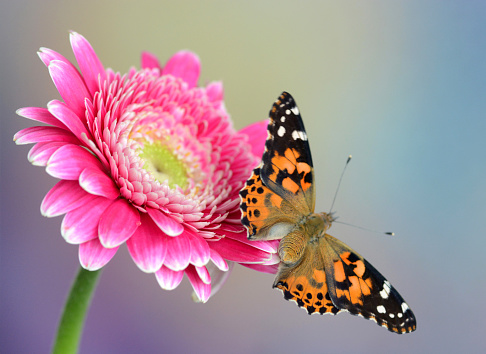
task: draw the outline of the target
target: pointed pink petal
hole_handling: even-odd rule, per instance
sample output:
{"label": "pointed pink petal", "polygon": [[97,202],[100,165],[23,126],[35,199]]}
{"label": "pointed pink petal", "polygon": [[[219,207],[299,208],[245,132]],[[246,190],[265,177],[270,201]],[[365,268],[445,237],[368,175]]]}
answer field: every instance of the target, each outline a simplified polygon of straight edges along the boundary
{"label": "pointed pink petal", "polygon": [[38,166],[46,166],[47,162],[54,152],[61,147],[66,144],[62,142],[47,142],[45,143],[38,143],[32,147],[28,154],[28,159],[33,165]]}
{"label": "pointed pink petal", "polygon": [[217,241],[209,243],[210,248],[216,250],[224,259],[241,263],[262,263],[267,260],[271,259],[271,254],[257,249],[248,245],[242,243],[228,238],[224,238]]}
{"label": "pointed pink petal", "polygon": [[261,121],[250,125],[240,130],[237,134],[248,136],[248,141],[252,148],[252,154],[260,159],[263,154],[266,140],[268,135],[267,130],[268,122],[268,118],[267,120]]}
{"label": "pointed pink petal", "polygon": [[94,169],[102,169],[102,166],[99,160],[92,154],[85,149],[77,145],[69,144],[60,148],[52,155],[47,164],[46,170],[51,176],[62,179],[77,180],[83,170],[87,168]]}
{"label": "pointed pink petal", "polygon": [[116,254],[118,247],[112,248],[107,248],[103,247],[98,239],[93,239],[93,240],[85,242],[79,245],[79,258],[81,266],[86,269],[92,271],[98,270],[108,263],[113,257]]}
{"label": "pointed pink petal", "polygon": [[180,236],[174,237],[168,237],[167,244],[167,254],[164,261],[164,265],[169,268],[175,271],[180,271],[185,269],[189,264],[191,256],[191,243],[189,237],[185,234],[181,234]]}
{"label": "pointed pink petal", "polygon": [[167,242],[170,238],[165,235],[152,220],[147,214],[140,214],[141,224],[132,236],[126,241],[130,255],[139,268],[146,273],[154,273],[160,269],[166,256],[167,248]]}
{"label": "pointed pink petal", "polygon": [[140,225],[140,215],[138,210],[128,203],[126,199],[118,199],[106,209],[101,217],[98,229],[99,238],[103,246],[109,248],[117,247],[129,239]]}
{"label": "pointed pink petal", "polygon": [[201,302],[206,303],[209,298],[211,294],[211,284],[205,284],[200,278],[193,265],[189,265],[185,270],[186,275],[187,275],[196,295]]}
{"label": "pointed pink petal", "polygon": [[277,253],[278,247],[280,240],[264,241],[251,241],[247,239],[247,233],[245,232],[237,233],[226,231],[222,232],[226,237],[240,242],[259,249],[269,253]]}
{"label": "pointed pink petal", "polygon": [[120,194],[119,190],[112,179],[106,174],[102,170],[98,169],[87,168],[84,169],[79,177],[79,183],[82,188],[91,194],[103,196],[109,199],[114,199],[118,198]]}
{"label": "pointed pink petal", "polygon": [[93,94],[99,90],[99,81],[104,82],[106,75],[104,67],[99,59],[90,43],[81,35],[75,32],[71,32],[70,37],[71,45],[76,59],[89,90]]}
{"label": "pointed pink petal", "polygon": [[280,259],[278,254],[271,254],[271,257],[263,262],[262,265],[273,265],[278,264],[280,263]]}
{"label": "pointed pink petal", "polygon": [[87,98],[91,99],[91,95],[88,90],[83,80],[79,77],[79,73],[69,65],[61,61],[54,60],[50,62],[48,69],[51,77],[63,100],[78,117],[85,117],[85,99]]}
{"label": "pointed pink petal", "polygon": [[167,290],[172,290],[176,288],[181,282],[183,278],[184,271],[174,271],[164,266],[162,266],[155,274],[158,282],[162,289]]}
{"label": "pointed pink petal", "polygon": [[79,185],[77,181],[61,180],[46,194],[41,204],[41,215],[48,217],[55,217],[71,211],[78,208],[87,203],[91,200],[96,198],[96,196],[91,195],[82,189]]}
{"label": "pointed pink petal", "polygon": [[201,266],[203,267],[195,267],[196,271],[198,275],[205,284],[211,284],[211,277],[209,272],[205,266]]}
{"label": "pointed pink petal", "polygon": [[80,141],[70,132],[66,130],[57,127],[41,126],[36,126],[23,129],[18,132],[14,135],[14,140],[17,145],[21,145],[26,144],[42,142],[63,142],[75,144],[80,144]]}
{"label": "pointed pink petal", "polygon": [[62,222],[61,227],[61,234],[68,243],[74,244],[78,244],[98,238],[98,227],[101,216],[113,201],[102,197],[96,197],[80,207],[67,213]]}
{"label": "pointed pink petal", "polygon": [[147,208],[148,213],[153,220],[160,228],[164,233],[170,236],[178,236],[184,231],[184,227],[179,223],[171,218],[165,215],[162,211],[155,209],[151,208]]}
{"label": "pointed pink petal", "polygon": [[279,263],[274,264],[270,265],[254,264],[239,263],[242,265],[248,268],[261,272],[272,274],[276,274],[278,270],[279,264]]}
{"label": "pointed pink petal", "polygon": [[160,70],[160,64],[158,58],[153,54],[149,52],[142,52],[141,63],[142,68],[144,69],[148,69],[159,68]]}
{"label": "pointed pink petal", "polygon": [[64,103],[57,100],[52,100],[47,105],[49,112],[60,121],[81,141],[85,140],[83,133],[87,138],[91,137],[91,135],[88,131],[83,121],[86,121],[84,114],[80,116],[76,114],[73,110]]}
{"label": "pointed pink petal", "polygon": [[26,108],[21,108],[16,111],[16,114],[22,117],[40,122],[44,123],[64,129],[67,129],[67,127],[50,113],[46,108],[32,107],[24,107]]}
{"label": "pointed pink petal", "polygon": [[227,271],[223,271],[214,266],[215,265],[209,264],[207,267],[211,277],[211,296],[214,296],[219,290],[229,277],[234,267],[235,263],[233,262],[229,262],[229,267]]}
{"label": "pointed pink petal", "polygon": [[206,240],[204,240],[201,236],[193,234],[189,232],[186,232],[190,240],[191,244],[191,252],[190,263],[198,267],[206,265],[210,259],[210,249],[208,245]]}
{"label": "pointed pink petal", "polygon": [[187,82],[190,89],[196,86],[200,73],[200,61],[197,55],[189,51],[180,51],[173,56],[169,60],[164,67],[162,71],[162,75],[171,75],[182,79]]}
{"label": "pointed pink petal", "polygon": [[73,72],[77,72],[77,74],[80,80],[82,80],[81,74],[78,71],[72,63],[63,56],[60,54],[52,50],[47,48],[41,47],[38,53],[38,55],[47,68],[51,62],[52,61],[57,60],[55,61],[60,61],[67,65],[71,67]]}
{"label": "pointed pink petal", "polygon": [[222,102],[224,93],[223,89],[223,85],[221,81],[210,82],[206,87],[206,93],[208,97],[208,99],[212,102]]}
{"label": "pointed pink petal", "polygon": [[211,248],[210,249],[210,254],[211,260],[217,268],[221,270],[222,271],[227,271],[229,268],[228,263],[223,259],[219,253]]}

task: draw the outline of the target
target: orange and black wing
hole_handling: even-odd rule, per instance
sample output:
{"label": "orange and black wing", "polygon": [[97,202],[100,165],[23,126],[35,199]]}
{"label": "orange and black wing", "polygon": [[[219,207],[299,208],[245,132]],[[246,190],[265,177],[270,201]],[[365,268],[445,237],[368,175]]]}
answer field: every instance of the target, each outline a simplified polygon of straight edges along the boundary
{"label": "orange and black wing", "polygon": [[301,219],[313,212],[315,203],[314,181],[312,160],[306,133],[297,105],[291,95],[284,91],[273,105],[269,114],[268,135],[261,163],[255,170],[240,193],[241,201],[240,208],[242,212],[242,223],[247,229],[249,239],[280,239],[290,232]]}
{"label": "orange and black wing", "polygon": [[379,325],[384,327],[393,332],[401,334],[414,331],[416,327],[416,319],[411,309],[398,292],[385,278],[385,277],[361,256],[344,243],[326,233],[319,241],[322,255],[325,265],[329,295],[334,305],[338,308],[374,321]]}

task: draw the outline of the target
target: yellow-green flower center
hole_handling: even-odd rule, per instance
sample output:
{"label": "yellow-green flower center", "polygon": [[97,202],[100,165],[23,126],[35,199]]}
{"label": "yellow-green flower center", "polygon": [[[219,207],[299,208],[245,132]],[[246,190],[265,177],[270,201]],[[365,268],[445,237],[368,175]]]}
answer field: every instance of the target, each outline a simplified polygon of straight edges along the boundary
{"label": "yellow-green flower center", "polygon": [[150,144],[145,144],[139,155],[145,161],[143,168],[151,173],[157,181],[162,183],[167,181],[170,187],[173,188],[177,185],[184,189],[187,185],[188,181],[187,172],[183,163],[172,153],[168,147],[159,142],[155,142]]}

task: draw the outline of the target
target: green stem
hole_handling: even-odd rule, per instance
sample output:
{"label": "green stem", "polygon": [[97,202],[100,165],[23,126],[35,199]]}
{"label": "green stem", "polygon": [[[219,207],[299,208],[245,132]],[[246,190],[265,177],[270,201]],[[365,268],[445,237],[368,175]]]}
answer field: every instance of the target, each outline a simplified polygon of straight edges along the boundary
{"label": "green stem", "polygon": [[59,325],[57,335],[52,353],[56,354],[75,353],[77,352],[87,310],[88,309],[101,271],[88,271],[81,267],[73,284],[62,315]]}

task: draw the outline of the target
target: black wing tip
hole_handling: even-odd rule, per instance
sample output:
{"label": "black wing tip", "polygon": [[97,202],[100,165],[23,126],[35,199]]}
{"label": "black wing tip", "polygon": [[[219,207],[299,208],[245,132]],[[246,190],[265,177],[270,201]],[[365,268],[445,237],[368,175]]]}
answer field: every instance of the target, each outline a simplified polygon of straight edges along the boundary
{"label": "black wing tip", "polygon": [[293,102],[292,106],[295,106],[295,101],[292,95],[286,91],[283,91],[279,96],[275,102],[274,105],[277,109],[281,107],[282,103],[284,105],[287,105]]}

